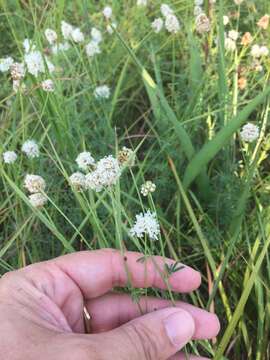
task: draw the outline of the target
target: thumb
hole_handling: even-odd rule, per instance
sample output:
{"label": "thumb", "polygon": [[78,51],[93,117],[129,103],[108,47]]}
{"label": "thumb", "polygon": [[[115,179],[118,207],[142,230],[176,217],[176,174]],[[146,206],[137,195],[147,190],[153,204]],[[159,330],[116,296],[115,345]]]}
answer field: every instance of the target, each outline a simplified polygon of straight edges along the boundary
{"label": "thumb", "polygon": [[193,318],[188,312],[178,308],[167,308],[162,310],[156,311],[136,319],[114,330],[107,333],[108,337],[111,358],[119,359],[140,360],[154,360],[158,359],[163,360],[167,359],[176,353],[190,341],[195,331],[195,324]]}

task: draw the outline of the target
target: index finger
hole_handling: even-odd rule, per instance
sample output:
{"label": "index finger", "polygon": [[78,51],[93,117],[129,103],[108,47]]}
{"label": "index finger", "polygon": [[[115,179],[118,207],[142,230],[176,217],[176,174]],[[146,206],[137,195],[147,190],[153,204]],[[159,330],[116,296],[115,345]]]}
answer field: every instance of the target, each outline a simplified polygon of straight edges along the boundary
{"label": "index finger", "polygon": [[73,280],[81,290],[85,299],[90,299],[104,294],[115,287],[122,287],[129,284],[133,287],[138,288],[144,288],[153,287],[166,290],[169,287],[171,291],[180,292],[189,292],[198,288],[201,282],[201,278],[200,273],[185,265],[177,271],[170,274],[166,271],[165,264],[169,266],[175,263],[173,260],[159,256],[148,257],[144,258],[143,254],[135,252],[126,252],[123,254],[119,251],[111,249],[103,249],[103,250],[79,252],[61,257],[52,261]]}

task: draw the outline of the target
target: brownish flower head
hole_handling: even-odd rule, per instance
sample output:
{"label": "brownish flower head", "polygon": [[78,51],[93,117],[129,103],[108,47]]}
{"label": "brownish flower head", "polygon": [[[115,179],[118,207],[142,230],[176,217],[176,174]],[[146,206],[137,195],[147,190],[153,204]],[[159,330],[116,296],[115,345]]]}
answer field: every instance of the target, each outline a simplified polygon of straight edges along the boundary
{"label": "brownish flower head", "polygon": [[246,88],[247,84],[247,79],[244,77],[240,77],[238,80],[238,86],[240,90],[244,90]]}
{"label": "brownish flower head", "polygon": [[241,44],[244,46],[248,46],[253,40],[253,38],[251,34],[249,33],[251,32],[246,32],[243,36],[241,40]]}
{"label": "brownish flower head", "polygon": [[266,15],[265,15],[259,20],[257,24],[259,28],[266,30],[267,29],[269,25],[270,17],[267,13]]}

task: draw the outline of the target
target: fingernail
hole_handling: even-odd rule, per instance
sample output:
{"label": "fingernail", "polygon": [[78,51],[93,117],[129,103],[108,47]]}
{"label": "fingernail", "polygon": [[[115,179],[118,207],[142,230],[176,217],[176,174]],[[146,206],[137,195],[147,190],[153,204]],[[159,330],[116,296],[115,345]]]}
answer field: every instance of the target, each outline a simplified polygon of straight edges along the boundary
{"label": "fingernail", "polygon": [[168,336],[170,340],[173,345],[178,347],[182,347],[191,340],[195,330],[195,324],[193,319],[191,315],[187,312],[183,310],[179,310],[167,317],[164,321],[165,329]]}

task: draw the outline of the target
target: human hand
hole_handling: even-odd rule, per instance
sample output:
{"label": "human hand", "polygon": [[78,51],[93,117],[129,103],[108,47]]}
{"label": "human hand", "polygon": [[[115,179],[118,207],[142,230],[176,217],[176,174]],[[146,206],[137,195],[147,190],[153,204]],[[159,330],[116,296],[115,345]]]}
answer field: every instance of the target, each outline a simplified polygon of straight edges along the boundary
{"label": "human hand", "polygon": [[[130,281],[134,287],[142,288],[151,287],[162,289],[168,288],[160,274],[164,269],[164,259],[160,257],[149,258],[143,263],[137,260],[143,256],[139,253],[127,252],[123,255],[115,250],[106,249],[97,251],[76,253],[45,262],[34,264],[20,270],[8,273],[0,279],[0,344],[1,358],[8,360],[89,360],[120,359],[137,360],[177,360],[186,359],[184,355],[178,352],[190,339],[207,339],[216,336],[219,330],[219,321],[215,315],[185,303],[177,302],[176,307],[172,307],[170,302],[166,300],[150,298],[141,299],[139,306],[132,301],[129,295],[112,293],[114,287],[125,286]],[[176,292],[191,292],[200,286],[200,274],[189,267],[185,267],[169,277],[170,288]],[[85,334],[83,311],[84,305],[91,315],[91,334]],[[190,360],[201,360],[205,358],[190,356]],[[172,260],[166,259],[166,264],[172,264]],[[142,317],[140,309],[145,313]]]}

